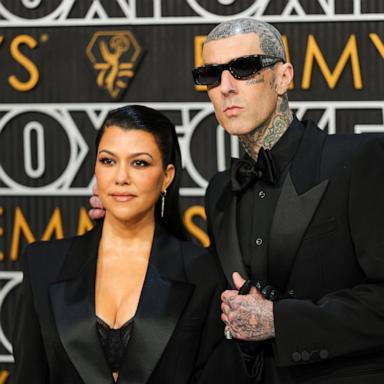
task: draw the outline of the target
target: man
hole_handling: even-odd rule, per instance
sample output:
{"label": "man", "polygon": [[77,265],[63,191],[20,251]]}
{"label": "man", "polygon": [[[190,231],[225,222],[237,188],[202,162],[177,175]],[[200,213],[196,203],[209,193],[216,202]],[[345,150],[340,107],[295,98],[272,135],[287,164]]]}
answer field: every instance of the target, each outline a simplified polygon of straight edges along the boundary
{"label": "man", "polygon": [[[213,250],[217,253],[229,283],[233,279],[234,289],[222,293],[222,318],[226,325],[227,336],[246,341],[240,344],[246,358],[249,372],[253,378],[250,382],[280,383],[384,383],[384,138],[367,135],[328,135],[310,122],[302,123],[293,116],[288,106],[287,89],[293,77],[293,66],[285,61],[284,49],[279,32],[269,24],[251,19],[238,19],[219,24],[208,36],[203,49],[203,67],[194,70],[195,83],[205,84],[218,121],[229,134],[238,136],[246,154],[241,160],[233,163],[231,169],[215,175],[208,186],[206,197],[206,209]],[[246,279],[254,284],[248,295],[238,295]]]}
{"label": "man", "polygon": [[[293,77],[293,66],[285,61],[284,49],[279,32],[269,24],[251,19],[238,19],[221,23],[209,34],[203,49],[204,66],[193,71],[195,83],[208,85],[208,95],[214,106],[217,120],[229,134],[238,136],[246,152],[242,159],[233,161],[231,169],[214,175],[207,190],[206,207],[212,251],[217,253],[231,288],[222,294],[222,318],[226,325],[226,336],[234,349],[241,348],[247,373],[239,372],[239,382],[262,383],[384,383],[384,174],[384,138],[371,135],[328,135],[310,122],[302,123],[294,117],[288,106],[287,89]],[[223,357],[223,364],[230,363]]]}

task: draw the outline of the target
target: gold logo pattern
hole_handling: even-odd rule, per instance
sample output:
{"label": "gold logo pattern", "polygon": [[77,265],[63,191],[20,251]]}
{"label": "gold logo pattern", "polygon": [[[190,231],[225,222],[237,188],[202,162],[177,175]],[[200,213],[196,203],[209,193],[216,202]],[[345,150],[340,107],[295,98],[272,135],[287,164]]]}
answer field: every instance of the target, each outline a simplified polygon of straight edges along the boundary
{"label": "gold logo pattern", "polygon": [[86,49],[87,55],[98,75],[96,81],[98,87],[106,89],[113,98],[118,98],[129,85],[129,80],[135,76],[135,69],[142,54],[142,49],[133,34],[129,31],[99,31],[93,35]]}

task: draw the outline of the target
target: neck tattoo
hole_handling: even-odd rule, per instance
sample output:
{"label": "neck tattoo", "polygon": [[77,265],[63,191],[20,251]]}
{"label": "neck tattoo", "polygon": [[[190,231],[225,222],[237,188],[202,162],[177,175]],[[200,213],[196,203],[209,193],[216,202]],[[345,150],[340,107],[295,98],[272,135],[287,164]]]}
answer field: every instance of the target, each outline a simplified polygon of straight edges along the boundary
{"label": "neck tattoo", "polygon": [[290,124],[293,118],[291,110],[289,108],[287,95],[285,94],[278,98],[277,107],[275,113],[267,121],[250,133],[239,137],[241,143],[248,155],[255,160],[257,160],[258,153],[261,147],[265,149],[270,149],[274,146],[284,133]]}

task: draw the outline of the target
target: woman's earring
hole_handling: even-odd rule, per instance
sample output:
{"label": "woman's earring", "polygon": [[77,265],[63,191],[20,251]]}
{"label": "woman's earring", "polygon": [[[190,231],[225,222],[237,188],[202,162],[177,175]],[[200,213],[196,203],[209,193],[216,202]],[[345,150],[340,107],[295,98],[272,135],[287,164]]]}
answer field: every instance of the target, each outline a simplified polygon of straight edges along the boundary
{"label": "woman's earring", "polygon": [[161,215],[162,219],[164,217],[165,205],[165,199],[167,191],[165,190],[163,191],[162,191],[160,195],[161,195]]}

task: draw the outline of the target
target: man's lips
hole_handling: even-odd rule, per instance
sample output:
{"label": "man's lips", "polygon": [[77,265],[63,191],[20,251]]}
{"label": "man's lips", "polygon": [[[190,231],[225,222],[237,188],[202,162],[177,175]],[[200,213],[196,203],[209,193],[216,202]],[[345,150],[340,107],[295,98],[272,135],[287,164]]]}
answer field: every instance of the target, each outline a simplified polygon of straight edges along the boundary
{"label": "man's lips", "polygon": [[126,202],[131,200],[137,196],[132,194],[126,193],[113,193],[109,195],[115,200],[121,202]]}
{"label": "man's lips", "polygon": [[239,106],[235,105],[229,105],[231,106],[227,106],[224,110],[224,112],[228,117],[237,115],[243,108]]}

